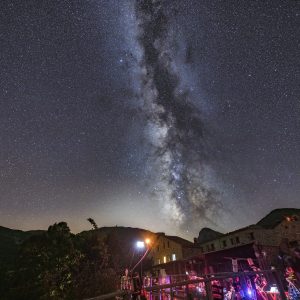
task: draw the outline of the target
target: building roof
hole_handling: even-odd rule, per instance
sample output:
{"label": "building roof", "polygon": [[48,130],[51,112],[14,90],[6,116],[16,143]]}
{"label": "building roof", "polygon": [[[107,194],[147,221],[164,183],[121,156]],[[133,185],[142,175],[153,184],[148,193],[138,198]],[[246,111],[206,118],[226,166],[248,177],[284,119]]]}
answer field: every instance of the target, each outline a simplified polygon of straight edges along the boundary
{"label": "building roof", "polygon": [[199,233],[198,239],[198,243],[201,244],[219,239],[219,238],[238,233],[242,231],[248,230],[263,229],[273,229],[278,225],[285,219],[292,216],[296,215],[300,216],[300,209],[292,208],[283,208],[279,209],[276,209],[272,211],[258,222],[255,224],[244,227],[224,234],[213,230],[209,228],[203,228]]}
{"label": "building roof", "polygon": [[197,240],[197,242],[201,244],[218,238],[224,235],[224,234],[213,230],[209,228],[205,227],[200,230]]}
{"label": "building roof", "polygon": [[276,209],[272,211],[258,222],[256,225],[260,226],[267,229],[271,229],[275,227],[281,223],[285,218],[291,216],[296,215],[300,216],[300,209],[292,208],[284,208],[280,209]]}
{"label": "building roof", "polygon": [[173,236],[165,235],[166,238],[175,242],[185,247],[194,247],[194,243],[191,242],[182,238],[177,236]]}
{"label": "building roof", "polygon": [[240,228],[236,230],[229,232],[223,235],[225,236],[230,235],[241,232],[247,230],[262,229],[262,227],[256,224],[252,225],[251,225],[244,227]]}

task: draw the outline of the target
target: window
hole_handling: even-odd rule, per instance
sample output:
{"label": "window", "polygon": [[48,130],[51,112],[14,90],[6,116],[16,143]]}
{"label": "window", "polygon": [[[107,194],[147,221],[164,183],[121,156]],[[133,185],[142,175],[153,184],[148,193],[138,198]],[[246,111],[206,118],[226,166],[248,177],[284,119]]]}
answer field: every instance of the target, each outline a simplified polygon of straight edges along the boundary
{"label": "window", "polygon": [[215,247],[213,243],[211,245],[211,250],[214,251],[215,249]]}
{"label": "window", "polygon": [[161,247],[157,246],[157,250],[159,253],[160,248]]}
{"label": "window", "polygon": [[236,237],[236,243],[239,244],[240,242],[240,241],[239,237]]}
{"label": "window", "polygon": [[230,237],[231,245],[234,245],[234,241],[232,237],[231,239]]}
{"label": "window", "polygon": [[208,244],[206,247],[206,251],[209,251],[210,249]]}
{"label": "window", "polygon": [[203,247],[200,247],[200,252],[203,253],[204,251]]}
{"label": "window", "polygon": [[170,246],[169,241],[167,241],[167,246],[169,249]]}
{"label": "window", "polygon": [[175,261],[176,259],[176,254],[173,253],[172,256],[172,261]]}
{"label": "window", "polygon": [[227,242],[228,241],[224,240],[222,242],[224,248],[227,247]]}
{"label": "window", "polygon": [[157,260],[158,264],[162,263],[161,262],[160,259]]}
{"label": "window", "polygon": [[255,238],[254,237],[254,233],[252,232],[249,233],[249,238],[250,240],[254,240]]}
{"label": "window", "polygon": [[167,259],[165,255],[163,258],[163,262],[166,263],[167,261]]}
{"label": "window", "polygon": [[163,249],[165,249],[165,242],[163,242]]}

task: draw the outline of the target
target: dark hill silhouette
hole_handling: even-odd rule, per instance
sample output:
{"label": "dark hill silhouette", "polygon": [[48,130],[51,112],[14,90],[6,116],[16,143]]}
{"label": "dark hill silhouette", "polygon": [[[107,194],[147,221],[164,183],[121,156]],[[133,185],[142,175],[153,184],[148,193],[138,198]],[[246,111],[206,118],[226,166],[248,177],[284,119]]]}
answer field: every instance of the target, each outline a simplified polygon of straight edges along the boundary
{"label": "dark hill silhouette", "polygon": [[[120,254],[127,256],[125,257],[132,255],[134,251],[137,251],[136,246],[136,242],[139,240],[144,240],[147,238],[154,238],[154,233],[144,229],[127,227],[119,227],[102,227],[97,229],[93,229],[88,231],[84,231],[78,234],[79,236],[88,234],[92,232],[96,233],[100,239],[106,239],[114,248],[119,248]],[[24,231],[20,230],[12,229],[0,226],[0,262],[4,262],[9,263],[13,262],[17,254],[20,245],[26,240],[32,236],[39,234],[46,231],[40,230]]]}
{"label": "dark hill silhouette", "polygon": [[266,228],[271,229],[275,227],[282,222],[285,218],[290,217],[294,215],[296,215],[300,217],[300,209],[292,208],[279,208],[281,209],[277,209],[273,210],[258,222],[256,225]]}
{"label": "dark hill silhouette", "polygon": [[141,240],[142,241],[143,241],[147,238],[154,239],[155,235],[156,234],[152,232],[144,229],[128,227],[115,226],[113,227],[102,227],[95,229],[87,231],[84,231],[78,234],[81,235],[87,234],[90,232],[96,232],[99,238],[103,239],[107,238],[110,239],[114,239],[120,243],[121,244],[128,244],[128,247],[135,247],[137,241]]}
{"label": "dark hill silhouette", "polygon": [[[110,246],[110,247],[116,256],[124,258],[124,264],[134,260],[131,258],[138,254],[138,250],[135,243],[139,240],[144,240],[148,237],[154,241],[157,234],[147,230],[139,228],[113,226],[115,227],[103,227],[81,232],[78,236],[93,233],[97,233],[99,239],[105,240]],[[40,230],[25,231],[12,229],[0,226],[0,263],[12,263],[15,259],[21,244],[27,239],[34,235],[39,234],[46,231]],[[258,226],[266,228],[273,228],[282,221],[285,217],[296,215],[300,217],[300,209],[292,208],[283,208],[279,209],[276,209],[272,211],[258,222],[255,226]],[[194,239],[196,243],[202,243],[221,237],[223,234],[208,228],[203,228],[199,233],[198,238]],[[176,239],[178,242],[179,237],[167,236],[170,238]],[[183,240],[187,243],[190,244],[190,241]]]}
{"label": "dark hill silhouette", "polygon": [[209,228],[205,227],[200,230],[197,240],[197,243],[204,243],[211,240],[215,239],[223,235],[222,233],[215,231]]}
{"label": "dark hill silhouette", "polygon": [[39,230],[25,231],[12,229],[1,226],[0,227],[0,262],[8,264],[13,263],[14,260],[16,256],[20,245],[27,239],[34,235],[40,234],[40,233],[44,232],[43,230]]}

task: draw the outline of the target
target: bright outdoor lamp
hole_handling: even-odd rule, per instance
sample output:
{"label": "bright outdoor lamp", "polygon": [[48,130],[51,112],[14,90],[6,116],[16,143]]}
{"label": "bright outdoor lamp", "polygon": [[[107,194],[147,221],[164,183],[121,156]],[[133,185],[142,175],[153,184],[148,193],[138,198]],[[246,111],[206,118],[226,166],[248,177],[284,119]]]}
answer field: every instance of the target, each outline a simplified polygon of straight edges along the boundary
{"label": "bright outdoor lamp", "polygon": [[136,245],[138,249],[139,247],[140,249],[145,247],[145,243],[142,241],[137,241]]}

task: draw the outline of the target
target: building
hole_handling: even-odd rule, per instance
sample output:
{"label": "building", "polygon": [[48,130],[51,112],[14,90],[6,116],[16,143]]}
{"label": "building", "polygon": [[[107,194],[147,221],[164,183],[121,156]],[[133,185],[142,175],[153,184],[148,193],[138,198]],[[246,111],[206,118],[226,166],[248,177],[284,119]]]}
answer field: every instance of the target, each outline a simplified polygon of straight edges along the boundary
{"label": "building", "polygon": [[256,244],[272,246],[279,246],[283,240],[288,240],[289,243],[296,243],[300,242],[300,209],[277,209],[270,213],[256,224],[245,227],[232,232],[227,233],[210,240],[202,240],[201,244],[196,242],[203,237],[200,236],[194,241],[200,248],[201,253],[205,253],[227,249],[255,242]]}
{"label": "building", "polygon": [[158,265],[168,263],[168,262],[181,260],[195,254],[199,254],[199,250],[198,246],[191,242],[182,238],[175,236],[169,236],[164,233],[156,233],[156,239],[154,243],[153,242],[153,247],[150,254],[152,256],[154,265]]}
{"label": "building", "polygon": [[293,249],[299,249],[300,243],[300,209],[277,209],[272,211],[265,217],[255,224],[224,234],[205,228],[200,231],[198,238],[194,238],[194,243],[176,236],[165,235],[165,233],[156,233],[153,240],[152,249],[149,255],[152,259],[152,270],[158,271],[163,270],[169,275],[178,275],[194,273],[198,274],[202,274],[224,272],[231,272],[234,268],[237,270],[250,270],[249,265],[249,261],[255,262],[253,263],[262,269],[270,269],[271,266],[280,267],[284,267],[278,258],[282,252],[290,254]]}
{"label": "building", "polygon": [[231,266],[227,259],[238,257],[242,261],[248,258],[256,259],[258,265],[262,268],[266,268],[272,265],[278,266],[278,257],[284,245],[287,248],[297,248],[300,244],[300,209],[276,209],[271,212],[256,224],[252,225],[224,234],[209,234],[215,238],[204,238],[200,231],[198,238],[195,238],[195,243],[200,249],[200,253],[204,255],[207,266],[214,264],[214,271],[225,271],[221,266],[221,264]]}
{"label": "building", "polygon": [[[173,236],[165,235],[165,233],[156,233],[156,239],[153,244],[152,249],[150,254],[153,260],[152,271],[157,274],[161,274],[161,271],[169,275],[181,275],[186,277],[186,273],[192,270],[202,270],[204,263],[203,258],[199,252],[199,247],[193,243],[177,236]],[[180,277],[176,277],[177,279]]]}

